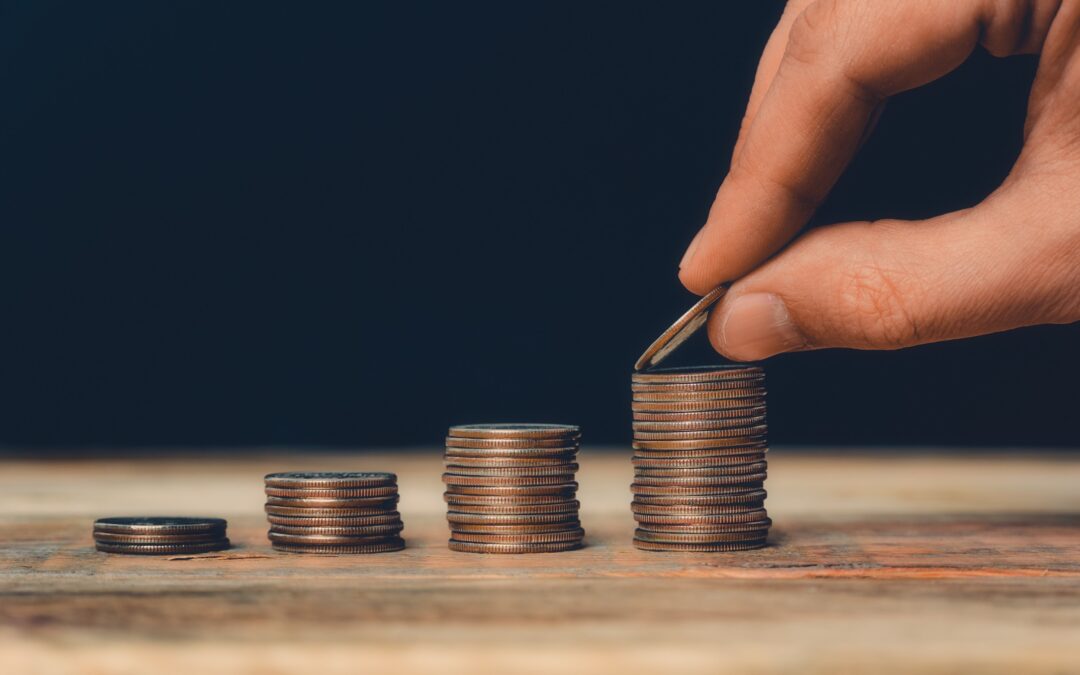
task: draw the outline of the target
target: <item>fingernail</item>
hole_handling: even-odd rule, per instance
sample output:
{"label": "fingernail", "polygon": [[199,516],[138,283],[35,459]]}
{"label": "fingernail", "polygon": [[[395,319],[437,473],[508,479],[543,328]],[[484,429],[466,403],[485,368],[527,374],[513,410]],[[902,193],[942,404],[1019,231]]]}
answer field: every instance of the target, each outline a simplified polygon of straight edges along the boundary
{"label": "fingernail", "polygon": [[745,361],[759,360],[780,353],[796,350],[807,346],[807,341],[793,322],[789,312],[781,298],[771,293],[751,293],[734,299],[721,322],[716,342],[724,354],[736,360]]}
{"label": "fingernail", "polygon": [[681,270],[687,265],[688,265],[693,258],[705,228],[701,228],[692,240],[680,261],[679,268]]}

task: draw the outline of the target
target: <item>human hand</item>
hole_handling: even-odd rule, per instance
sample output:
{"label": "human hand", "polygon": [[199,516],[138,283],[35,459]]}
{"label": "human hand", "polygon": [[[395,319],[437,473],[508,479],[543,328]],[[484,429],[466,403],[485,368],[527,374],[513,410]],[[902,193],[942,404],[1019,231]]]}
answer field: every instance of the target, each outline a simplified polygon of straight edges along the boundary
{"label": "human hand", "polygon": [[[689,247],[679,268],[685,287],[701,295],[724,281],[736,280],[710,317],[708,331],[715,349],[735,360],[757,360],[781,352],[831,347],[892,349],[1040,324],[1080,321],[1080,0],[908,0],[901,2],[854,0],[791,0],[763,52],[730,168],[704,226]],[[958,67],[979,44],[998,56],[1040,52],[1040,61],[1030,98],[1022,152],[1004,183],[977,206],[918,222],[894,220],[843,223],[815,229],[795,238],[851,159],[888,96],[926,84]]]}

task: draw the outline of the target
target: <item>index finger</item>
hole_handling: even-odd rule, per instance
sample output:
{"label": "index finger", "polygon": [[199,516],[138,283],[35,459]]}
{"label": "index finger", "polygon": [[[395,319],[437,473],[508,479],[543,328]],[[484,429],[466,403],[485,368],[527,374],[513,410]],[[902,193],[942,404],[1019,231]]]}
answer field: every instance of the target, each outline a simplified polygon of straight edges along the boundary
{"label": "index finger", "polygon": [[851,159],[876,107],[888,96],[936,79],[961,64],[978,43],[981,24],[987,20],[988,2],[957,3],[953,0],[922,0],[900,3],[867,3],[861,0],[818,0],[805,9],[794,22],[780,66],[744,138],[741,149],[719,191],[706,223],[689,248],[680,268],[680,278],[687,288],[700,294],[749,272],[787,243],[803,227]]}

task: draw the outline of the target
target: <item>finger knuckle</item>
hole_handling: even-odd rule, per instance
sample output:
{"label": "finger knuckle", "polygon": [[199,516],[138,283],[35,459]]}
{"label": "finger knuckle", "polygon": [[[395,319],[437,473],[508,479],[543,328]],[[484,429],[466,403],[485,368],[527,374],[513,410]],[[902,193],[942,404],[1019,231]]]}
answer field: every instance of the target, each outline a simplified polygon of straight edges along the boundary
{"label": "finger knuckle", "polygon": [[911,286],[906,280],[906,275],[902,270],[884,267],[870,258],[847,268],[840,281],[838,297],[838,315],[861,345],[889,348],[898,348],[919,342],[922,329],[915,319],[915,314],[910,310],[914,300],[905,289]]}

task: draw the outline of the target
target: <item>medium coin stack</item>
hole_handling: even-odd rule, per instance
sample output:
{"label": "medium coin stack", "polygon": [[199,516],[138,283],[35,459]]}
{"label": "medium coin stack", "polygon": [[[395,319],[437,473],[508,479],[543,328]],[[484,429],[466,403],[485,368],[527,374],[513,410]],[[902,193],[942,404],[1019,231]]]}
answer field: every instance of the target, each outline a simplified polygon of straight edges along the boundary
{"label": "medium coin stack", "polygon": [[97,551],[120,554],[159,555],[193,554],[224,550],[231,546],[226,534],[226,521],[218,518],[163,517],[111,517],[96,520],[92,531]]}
{"label": "medium coin stack", "polygon": [[266,511],[270,525],[268,536],[275,550],[296,553],[358,554],[396,551],[405,548],[405,543],[400,534],[403,528],[400,514],[396,509],[399,500],[396,474],[383,472],[290,472],[265,475]]}
{"label": "medium coin stack", "polygon": [[704,367],[655,369],[632,374],[634,474],[632,510],[639,526],[635,533],[635,545],[643,550],[716,552],[745,550],[764,547],[771,522],[764,507],[767,449],[764,374],[762,368],[742,366],[710,366]]}
{"label": "medium coin stack", "polygon": [[580,433],[578,426],[546,424],[477,424],[451,427],[446,441],[444,481],[450,531],[449,549],[456,551],[479,553],[536,553],[566,551],[581,547],[584,534],[579,518],[579,503],[576,498],[576,462]]}

